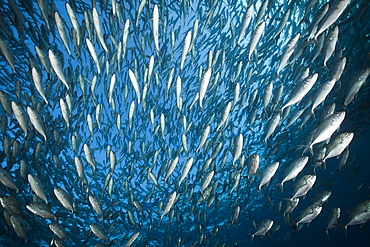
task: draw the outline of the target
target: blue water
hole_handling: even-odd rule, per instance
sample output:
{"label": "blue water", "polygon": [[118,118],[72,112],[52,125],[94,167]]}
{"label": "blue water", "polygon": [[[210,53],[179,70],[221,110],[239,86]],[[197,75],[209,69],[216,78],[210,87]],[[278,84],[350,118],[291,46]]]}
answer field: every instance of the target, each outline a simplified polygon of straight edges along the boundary
{"label": "blue water", "polygon": [[[270,1],[261,20],[267,24],[248,62],[249,47],[262,1],[166,1],[147,1],[135,25],[140,1],[116,1],[120,13],[113,15],[112,1],[69,2],[76,15],[81,31],[81,45],[77,47],[72,34],[73,27],[63,1],[48,2],[49,31],[38,3],[16,2],[25,24],[19,22],[13,1],[1,1],[0,8],[2,19],[0,36],[4,43],[0,52],[0,89],[26,112],[27,105],[36,108],[46,129],[47,143],[28,120],[28,136],[24,135],[14,114],[10,117],[0,105],[0,116],[7,121],[0,135],[1,144],[0,155],[1,165],[10,175],[20,191],[0,185],[0,196],[14,196],[21,204],[21,218],[27,234],[28,246],[49,246],[55,236],[48,226],[55,219],[45,219],[30,212],[25,206],[34,200],[40,201],[20,173],[21,160],[27,161],[28,172],[39,177],[49,202],[48,206],[65,228],[68,239],[61,242],[66,246],[93,246],[97,244],[112,246],[124,246],[135,232],[141,233],[131,246],[369,246],[368,226],[348,226],[348,238],[341,227],[348,223],[348,212],[361,202],[369,199],[369,165],[368,152],[370,146],[369,119],[370,114],[369,79],[360,89],[356,97],[348,106],[343,106],[353,79],[360,71],[370,66],[369,3],[365,0],[351,1],[332,27],[338,24],[339,34],[334,53],[327,61],[329,72],[323,68],[324,54],[322,50],[313,62],[318,43],[312,42],[295,61],[291,60],[308,39],[306,32],[320,9],[327,1],[318,1],[309,12],[306,21],[302,21],[308,1]],[[303,175],[313,174],[313,157],[307,152],[310,161],[296,179],[285,183],[283,193],[277,185],[283,180],[285,170],[293,160],[303,155],[303,149],[297,150],[298,146],[306,143],[310,134],[319,124],[323,107],[332,103],[336,104],[335,112],[346,110],[346,118],[331,139],[344,132],[354,132],[355,136],[349,146],[350,155],[346,166],[338,170],[339,159],[327,159],[327,169],[317,168],[317,178],[313,187],[290,215],[287,223],[282,214],[284,207],[279,211],[279,203],[292,196],[293,186]],[[297,85],[297,79],[304,69],[310,68],[309,74],[318,73],[320,78],[300,103],[293,104],[287,118],[310,104],[315,91],[326,81],[341,53],[348,59],[343,74],[324,102],[315,109],[315,116],[301,126],[307,110],[289,128],[285,128],[287,120],[281,120],[270,137],[264,142],[269,120],[288,100]],[[313,197],[322,190],[332,190],[332,195],[317,218],[297,231],[293,224],[299,220],[299,213],[312,204]],[[49,48],[57,54],[70,88],[66,87],[52,70],[49,74],[35,51],[35,45],[39,46],[47,56]],[[7,224],[3,213],[6,209],[0,207],[0,246],[24,246],[25,242],[17,236],[12,226]],[[89,36],[83,11],[91,12],[94,5],[97,9],[104,39],[109,51],[105,52],[96,34],[91,14],[90,26],[93,35]],[[281,55],[288,41],[298,33],[302,34],[289,63],[276,75]],[[235,139],[239,134],[243,134],[242,154],[246,160],[242,166],[240,183],[231,194],[241,157],[233,164]],[[184,40],[188,31],[192,31],[195,19],[199,19],[199,28],[193,48],[187,53],[182,72],[180,66]],[[280,162],[280,166],[269,184],[262,187],[262,198],[257,190],[264,167],[273,162]],[[77,206],[77,212],[73,214],[62,206],[52,191],[58,187],[65,189]],[[211,78],[201,108],[198,100],[190,107],[198,92],[202,76],[211,64],[212,69]],[[342,213],[337,227],[329,230],[330,240],[326,236],[327,215],[331,207],[340,207]],[[253,16],[239,47],[237,43],[244,13],[253,2],[254,6]],[[54,20],[54,11],[58,11],[63,20],[72,56],[68,54]],[[265,219],[273,219],[274,225],[264,236],[255,236],[252,243],[250,234],[256,233],[253,222],[257,224]],[[33,65],[39,71],[49,105],[45,104],[33,82],[31,71]],[[153,11],[155,3],[159,9],[159,52],[155,50],[153,38]],[[210,183],[214,188],[206,202],[200,202],[205,193],[201,189],[206,173],[213,170],[215,174]],[[256,152],[261,158],[257,174],[248,179],[247,159]],[[118,63],[117,57],[119,53],[126,19],[131,19],[125,55]],[[71,99],[70,128],[65,125],[59,100]],[[101,70],[99,75],[86,43],[86,36],[90,39],[99,57]],[[89,194],[96,195],[105,214],[102,220],[88,201]],[[100,240],[89,228],[95,222],[104,229],[109,241]],[[88,163],[83,150],[83,143],[89,144],[96,166],[96,173]],[[282,32],[277,38],[273,38],[284,14],[289,7],[291,14]],[[6,152],[6,142],[14,143],[14,139],[19,142],[21,151],[14,156]],[[178,186],[183,168],[191,156],[195,161],[185,180]],[[128,74],[129,69],[133,71],[138,81],[141,99],[140,104]],[[223,127],[217,130],[224,108],[236,100]],[[265,87],[273,81],[272,96],[266,110],[263,105]],[[78,155],[84,163],[84,183],[78,176],[74,159]],[[163,212],[172,191],[177,191],[178,196],[168,215]],[[196,153],[203,131],[209,125],[211,129],[206,144]],[[117,79],[113,91],[113,103],[108,102],[108,93],[113,72]],[[164,182],[171,161],[178,156],[179,160],[171,176]],[[116,166],[112,174],[108,151],[109,147],[116,155]],[[154,59],[153,73],[148,83],[147,72],[151,55]],[[99,130],[96,115],[96,104],[103,105]],[[109,173],[113,179],[112,194],[104,183]],[[178,77],[182,78],[180,94],[182,103],[179,108],[177,83]],[[229,223],[236,206],[241,212],[234,223]],[[6,52],[7,47],[11,51],[15,66],[14,72]],[[131,127],[129,123],[130,104],[135,104]],[[90,113],[93,123],[93,136],[90,132],[87,118]],[[186,135],[188,153],[184,152],[181,136]],[[77,137],[77,151],[73,150],[72,135]],[[255,110],[258,116],[251,126],[249,120]],[[164,136],[160,120],[161,113],[165,117]],[[281,99],[277,100],[279,86],[284,86]],[[155,186],[148,172],[153,173],[159,185]],[[167,91],[170,72],[174,68],[171,85]],[[239,97],[235,100],[235,87],[240,86]],[[258,90],[256,99],[251,106],[253,91]],[[134,199],[142,205],[142,211],[133,204]],[[96,75],[96,86],[93,91],[90,86]],[[53,160],[53,155],[59,157],[59,168]],[[214,155],[213,160],[205,170],[204,165]],[[152,129],[151,110],[154,114],[154,130]],[[155,163],[154,158],[156,150],[161,150]],[[17,92],[17,79],[20,86],[20,96]],[[325,144],[315,144],[314,151],[320,146]],[[206,206],[213,196],[214,202]],[[287,132],[285,139],[278,141]],[[212,234],[216,227],[219,233]],[[329,1],[330,7],[336,1]]]}

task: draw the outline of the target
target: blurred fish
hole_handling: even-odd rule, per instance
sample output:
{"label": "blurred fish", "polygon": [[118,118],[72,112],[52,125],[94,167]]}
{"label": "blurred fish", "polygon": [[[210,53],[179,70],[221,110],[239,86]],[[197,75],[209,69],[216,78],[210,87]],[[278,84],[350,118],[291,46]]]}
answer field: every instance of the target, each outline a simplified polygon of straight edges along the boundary
{"label": "blurred fish", "polygon": [[259,235],[264,236],[271,228],[274,223],[273,220],[269,219],[265,219],[259,223],[257,227],[257,231],[255,233],[251,234],[251,241],[253,241],[254,237],[254,236]]}

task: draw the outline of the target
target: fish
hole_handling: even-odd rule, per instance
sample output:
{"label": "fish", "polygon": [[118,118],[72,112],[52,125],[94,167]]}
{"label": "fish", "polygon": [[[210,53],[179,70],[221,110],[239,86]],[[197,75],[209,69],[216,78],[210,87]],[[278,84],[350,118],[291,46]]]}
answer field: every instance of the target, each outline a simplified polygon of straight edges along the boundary
{"label": "fish", "polygon": [[12,107],[12,103],[10,102],[12,102],[8,96],[4,91],[0,91],[0,102],[4,109],[7,114],[11,117],[12,117],[13,113]]}
{"label": "fish", "polygon": [[354,133],[352,132],[346,132],[339,135],[335,138],[327,145],[326,149],[326,153],[322,160],[324,163],[326,159],[327,159],[338,156],[346,149],[352,140],[354,136]]}
{"label": "fish", "polygon": [[269,2],[269,0],[266,0],[261,4],[256,17],[255,25],[258,25],[264,16],[266,12]]}
{"label": "fish", "polygon": [[353,77],[349,83],[350,86],[344,103],[345,106],[349,105],[353,100],[359,91],[362,86],[366,81],[368,77],[370,74],[370,68],[365,68],[358,72],[355,77]]}
{"label": "fish", "polygon": [[177,196],[177,192],[176,191],[172,191],[174,192],[171,192],[169,196],[163,212],[161,216],[160,217],[161,220],[165,215],[167,215],[174,204],[175,202],[175,200]]}
{"label": "fish", "polygon": [[[363,145],[368,133],[369,99],[368,71],[369,63],[367,26],[369,14],[367,1],[338,0],[327,3],[320,1],[208,1],[76,1],[60,2],[37,0],[37,4],[27,1],[5,0],[0,16],[1,41],[0,46],[0,126],[1,144],[0,195],[2,226],[8,226],[1,236],[1,245],[62,246],[84,245],[137,246],[189,246],[196,242],[202,246],[239,246],[246,242],[247,234],[234,234],[250,223],[257,228],[247,230],[252,236],[261,235],[266,246],[274,246],[279,241],[299,246],[308,235],[312,245],[320,245],[320,229],[327,232],[335,226],[363,225],[369,216],[365,204],[355,207],[365,200],[366,186]],[[367,230],[341,240],[342,246],[365,241]],[[334,206],[327,222],[318,220],[315,227],[306,225],[324,210],[325,217]],[[307,230],[298,232],[304,226]]]}
{"label": "fish", "polygon": [[94,46],[88,37],[86,37],[85,41],[86,43],[91,56],[93,59],[97,68],[97,71],[99,75],[101,71],[101,70],[99,61],[98,56],[94,47]]}
{"label": "fish", "polygon": [[332,191],[324,190],[326,191],[321,191],[315,195],[312,199],[314,205],[315,204],[321,206],[329,200],[332,194]]}
{"label": "fish", "polygon": [[275,174],[280,164],[279,162],[274,162],[265,167],[265,168],[261,175],[261,179],[260,183],[258,187],[259,192],[260,191],[262,197],[262,192],[261,190],[262,186],[270,182],[270,181]]}
{"label": "fish", "polygon": [[48,226],[51,231],[61,239],[67,239],[67,237],[64,227],[60,224],[56,222],[52,222],[54,223],[50,223]]}
{"label": "fish", "polygon": [[277,39],[275,38],[278,37],[284,29],[287,23],[289,18],[290,18],[291,8],[288,8],[285,12],[284,16],[282,18],[280,23],[274,36],[273,35],[273,39]]}
{"label": "fish", "polygon": [[183,70],[184,63],[187,55],[190,49],[192,37],[192,32],[190,31],[189,30],[186,36],[185,36],[182,52],[180,66],[180,70]]}
{"label": "fish", "polygon": [[47,205],[43,202],[32,202],[28,204],[27,203],[26,207],[28,210],[37,215],[46,219],[52,218],[56,218],[55,216]]}
{"label": "fish", "polygon": [[5,208],[10,214],[14,215],[18,215],[21,213],[22,205],[15,197],[11,196],[4,196],[0,197],[0,202],[3,208]]}
{"label": "fish", "polygon": [[39,93],[41,97],[42,97],[46,104],[48,104],[48,101],[43,88],[41,80],[41,76],[35,67],[33,67],[32,70],[32,75],[33,81],[37,90]]}
{"label": "fish", "polygon": [[49,50],[48,55],[51,65],[53,69],[57,75],[58,77],[63,83],[67,89],[68,91],[69,89],[69,85],[66,80],[65,75],[61,66],[59,59],[52,50]]}
{"label": "fish", "polygon": [[291,213],[295,209],[299,202],[300,201],[298,197],[295,197],[291,198],[284,199],[286,200],[285,207],[284,215],[287,214]]}
{"label": "fish", "polygon": [[[256,48],[259,41],[265,28],[265,22],[260,22],[255,28],[252,34],[251,39],[249,45],[248,61],[251,61],[251,56]],[[264,2],[268,2],[267,0]]]}
{"label": "fish", "polygon": [[332,72],[330,74],[329,78],[331,79],[335,79],[335,81],[338,81],[340,78],[343,72],[346,65],[347,59],[346,57],[341,57],[343,58],[338,59],[333,66]]}
{"label": "fish", "polygon": [[13,213],[10,217],[10,221],[12,226],[18,237],[25,241],[25,245],[28,242],[26,229],[23,221],[21,217],[17,215],[13,215]]}
{"label": "fish", "polygon": [[281,189],[282,192],[283,190],[283,185],[285,182],[293,179],[293,181],[296,177],[303,169],[307,163],[309,158],[308,156],[303,156],[299,158],[298,158],[291,162],[291,163],[285,171],[285,175],[282,181],[279,185]]}
{"label": "fish", "polygon": [[212,170],[208,172],[207,173],[204,177],[204,181],[203,179],[201,190],[204,191],[210,184],[214,176],[214,173],[216,173]]}
{"label": "fish", "polygon": [[103,37],[103,32],[100,24],[99,15],[95,7],[94,6],[92,11],[93,17],[93,21],[96,33],[101,44],[106,53],[109,53],[107,46]]}
{"label": "fish", "polygon": [[233,164],[235,164],[235,162],[240,156],[242,152],[243,144],[243,136],[244,135],[240,134],[236,137],[234,150],[233,157]]}
{"label": "fish", "polygon": [[160,53],[159,42],[159,12],[157,4],[155,4],[153,8],[152,17],[152,29],[154,44],[155,48],[158,53]]}
{"label": "fish", "polygon": [[335,27],[331,29],[325,38],[325,40],[324,45],[322,50],[324,54],[324,65],[323,65],[327,70],[327,62],[329,58],[330,58],[334,51],[338,40],[338,36],[339,30],[338,26],[335,26]]}
{"label": "fish", "polygon": [[265,113],[267,112],[267,108],[270,103],[273,91],[273,84],[271,81],[266,87],[264,91],[266,92],[264,92],[263,101],[263,108]]}
{"label": "fish", "polygon": [[171,162],[167,171],[164,181],[165,181],[170,177],[172,173],[175,169],[179,159],[179,156],[176,156]]}
{"label": "fish", "polygon": [[70,118],[71,112],[66,102],[63,98],[60,98],[60,106],[63,118],[65,120],[67,128],[71,127],[70,126]]}
{"label": "fish", "polygon": [[265,219],[259,223],[257,227],[257,231],[255,233],[251,234],[251,241],[253,241],[254,237],[254,236],[259,235],[263,236],[270,230],[274,223],[274,221],[270,219]]}
{"label": "fish", "polygon": [[264,140],[265,145],[267,145],[267,140],[275,131],[275,130],[280,122],[281,118],[281,116],[280,112],[275,112],[270,119],[266,127],[266,132]]}
{"label": "fish", "polygon": [[55,195],[58,200],[63,206],[65,208],[69,210],[73,213],[75,212],[75,210],[73,204],[72,197],[63,189],[59,187],[53,190]]}
{"label": "fish", "polygon": [[251,21],[254,10],[254,4],[252,3],[244,13],[241,27],[239,35],[237,42],[237,46],[239,46],[242,39],[243,39],[247,29]]}
{"label": "fish", "polygon": [[234,207],[233,212],[231,216],[230,222],[228,226],[234,225],[236,222],[239,216],[240,212],[240,205],[239,207],[238,205]]}
{"label": "fish", "polygon": [[22,107],[18,104],[16,102],[12,101],[11,104],[12,110],[18,122],[26,137],[28,133],[28,127],[27,122],[28,124],[28,119],[26,114]]}
{"label": "fish", "polygon": [[1,38],[0,39],[0,50],[3,55],[11,67],[13,71],[14,73],[15,71],[15,57],[12,51],[6,42]]}
{"label": "fish", "polygon": [[46,4],[45,0],[37,0],[37,3],[39,7],[41,13],[43,17],[48,28],[50,28],[49,22],[48,7],[47,2]]}
{"label": "fish", "polygon": [[317,37],[335,22],[340,16],[344,11],[348,5],[349,1],[350,0],[338,0],[331,6],[330,6],[328,11],[323,18],[320,23],[317,29],[314,39],[317,39]]}
{"label": "fish", "polygon": [[9,188],[14,189],[18,191],[19,191],[19,189],[11,176],[7,170],[0,167],[0,182],[5,186]]}
{"label": "fish", "polygon": [[310,11],[312,8],[313,7],[317,4],[318,0],[311,0],[306,3],[306,7],[305,10],[304,15],[301,22],[305,21],[309,21],[307,20],[307,16],[308,16]]}
{"label": "fish", "polygon": [[100,239],[109,242],[109,239],[108,239],[104,230],[101,226],[95,223],[91,223],[93,224],[90,224],[90,229],[92,233]]}
{"label": "fish", "polygon": [[96,171],[96,167],[95,160],[92,154],[91,155],[91,150],[88,144],[85,143],[83,146],[84,153],[87,161],[90,166],[91,164],[93,171],[94,172]]}
{"label": "fish", "polygon": [[247,163],[248,169],[248,177],[252,176],[252,175],[256,174],[257,171],[259,167],[260,162],[260,158],[259,154],[251,154],[249,158],[248,159]]}
{"label": "fish", "polygon": [[75,11],[74,11],[69,3],[66,3],[66,9],[69,17],[71,21],[73,27],[76,32],[77,41],[77,45],[79,46],[81,42],[81,37],[79,24],[77,19]]}
{"label": "fish", "polygon": [[135,25],[138,26],[140,16],[145,6],[146,0],[142,0],[140,3],[137,13],[137,15]]}
{"label": "fish", "polygon": [[[324,4],[319,8],[319,9],[313,19],[307,31],[309,39],[313,37],[316,33],[318,29],[318,25],[320,22],[324,17],[329,9],[329,4],[328,2]],[[317,37],[322,36],[323,32],[322,34],[318,35],[319,36]]]}
{"label": "fish", "polygon": [[313,153],[312,148],[313,145],[320,142],[330,139],[331,135],[337,130],[343,121],[345,117],[345,111],[339,111],[341,112],[334,113],[326,118],[313,132],[313,134],[309,141],[310,145],[303,145],[303,147],[307,148],[310,150],[311,154]]}
{"label": "fish", "polygon": [[197,153],[204,145],[206,142],[210,132],[210,126],[208,125],[204,130],[201,137],[200,142],[195,152]]}
{"label": "fish", "polygon": [[370,200],[366,200],[358,204],[351,210],[349,215],[347,224],[344,225],[345,233],[346,237],[348,235],[347,232],[348,226],[353,225],[362,224],[366,222],[370,217],[370,210],[369,212],[370,206]]}
{"label": "fish", "polygon": [[137,231],[133,233],[130,237],[127,242],[124,246],[127,247],[131,246],[139,236],[141,234],[139,233],[141,232]]}
{"label": "fish", "polygon": [[27,109],[27,113],[32,124],[34,126],[38,133],[40,133],[43,137],[45,142],[47,141],[46,132],[46,131],[41,115],[34,109],[28,106]]}
{"label": "fish", "polygon": [[297,46],[298,41],[300,37],[300,33],[297,33],[287,44],[285,47],[280,59],[279,64],[277,71],[277,75],[279,75],[281,70],[282,70],[289,59],[295,50]]}
{"label": "fish", "polygon": [[182,173],[181,176],[179,183],[179,187],[181,184],[187,176],[192,167],[194,160],[194,158],[192,157],[190,158],[189,158],[185,165]]}
{"label": "fish", "polygon": [[341,215],[341,211],[340,207],[334,207],[332,208],[331,208],[328,214],[327,219],[327,226],[325,231],[327,235],[328,239],[329,241],[330,239],[329,232],[328,230],[335,227],[336,226],[338,221],[339,221]]}
{"label": "fish", "polygon": [[309,206],[301,212],[298,220],[296,223],[296,225],[301,224],[311,223],[321,212],[322,211],[322,207],[314,204]]}
{"label": "fish", "polygon": [[332,79],[332,80],[327,81],[320,85],[320,86],[315,92],[313,96],[313,101],[311,109],[311,114],[314,115],[314,109],[324,101],[330,93],[335,85],[336,79]]}
{"label": "fish", "polygon": [[314,184],[316,180],[316,175],[307,174],[302,177],[301,178],[294,186],[294,190],[293,193],[292,198],[303,196],[305,196],[307,192],[311,189]]}
{"label": "fish", "polygon": [[57,10],[54,14],[54,18],[56,22],[59,34],[61,37],[63,43],[67,51],[72,56],[69,44],[69,38],[67,37],[67,33],[65,29],[65,26],[61,17],[58,13]]}
{"label": "fish", "polygon": [[139,85],[137,79],[135,75],[132,71],[132,70],[129,69],[129,77],[136,94],[137,98],[138,104],[140,104],[140,92]]}
{"label": "fish", "polygon": [[208,85],[212,74],[212,68],[209,68],[208,70],[204,72],[199,88],[199,93],[198,91],[199,97],[199,103],[201,108],[203,108],[203,107],[202,103],[205,96]]}
{"label": "fish", "polygon": [[90,194],[88,198],[89,201],[92,206],[93,210],[97,213],[99,217],[103,219],[103,211],[101,205],[101,203],[98,197],[92,194]]}
{"label": "fish", "polygon": [[28,175],[28,180],[30,184],[30,186],[33,192],[40,198],[45,201],[46,204],[48,204],[48,200],[47,200],[45,191],[43,187],[43,185],[41,181],[37,176],[30,173]]}
{"label": "fish", "polygon": [[309,92],[316,82],[318,77],[318,73],[315,73],[307,77],[298,85],[295,88],[289,96],[289,100],[280,108],[280,111],[283,111],[285,108],[294,104],[301,101],[305,95]]}

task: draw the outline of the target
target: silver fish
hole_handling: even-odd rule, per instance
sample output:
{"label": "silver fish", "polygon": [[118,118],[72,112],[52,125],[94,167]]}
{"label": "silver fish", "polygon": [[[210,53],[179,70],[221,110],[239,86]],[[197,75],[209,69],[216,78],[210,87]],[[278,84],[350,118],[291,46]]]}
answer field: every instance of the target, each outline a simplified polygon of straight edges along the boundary
{"label": "silver fish", "polygon": [[75,212],[73,205],[73,201],[71,196],[63,189],[59,187],[54,189],[54,193],[58,200],[62,205],[65,208],[69,210],[73,213]]}
{"label": "silver fish", "polygon": [[44,218],[56,218],[55,216],[47,205],[43,202],[32,202],[28,204],[27,203],[26,207],[28,210],[35,214]]}
{"label": "silver fish", "polygon": [[13,179],[7,170],[4,169],[0,167],[0,182],[5,186],[9,188],[14,189],[18,191],[19,191],[19,189],[16,185]]}
{"label": "silver fish", "polygon": [[270,219],[266,219],[262,221],[258,224],[257,231],[255,233],[251,234],[251,242],[252,240],[253,242],[254,236],[259,235],[263,236],[270,230],[274,223],[274,221]]}
{"label": "silver fish", "polygon": [[42,184],[41,180],[36,176],[32,174],[28,174],[28,180],[30,184],[32,191],[39,197],[43,200],[44,200],[47,205],[48,203],[48,201],[46,197],[45,191]]}

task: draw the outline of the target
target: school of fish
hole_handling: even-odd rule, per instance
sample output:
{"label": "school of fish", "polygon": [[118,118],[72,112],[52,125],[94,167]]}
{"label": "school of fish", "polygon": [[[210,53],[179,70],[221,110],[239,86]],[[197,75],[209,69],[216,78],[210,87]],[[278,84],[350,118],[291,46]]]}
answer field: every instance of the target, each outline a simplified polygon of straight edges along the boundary
{"label": "school of fish", "polygon": [[[318,217],[327,217],[327,225],[322,225],[317,234],[329,233],[333,227],[344,228],[343,236],[351,237],[352,225],[364,225],[370,217],[370,200],[354,201],[349,213],[330,203],[330,197],[340,197],[341,193],[332,189],[332,183],[342,183],[333,179],[340,172],[358,171],[358,167],[353,168],[356,157],[350,154],[351,143],[367,131],[364,127],[370,116],[370,89],[368,79],[370,72],[370,4],[367,0],[182,0],[176,1],[156,0],[125,1],[115,0],[70,1],[36,0],[3,0],[0,7],[0,125],[1,129],[0,172],[0,244],[24,246],[245,246],[261,237],[269,243],[288,241]],[[272,237],[279,232],[287,237],[277,239]],[[243,232],[244,238],[236,237],[235,232]]]}

